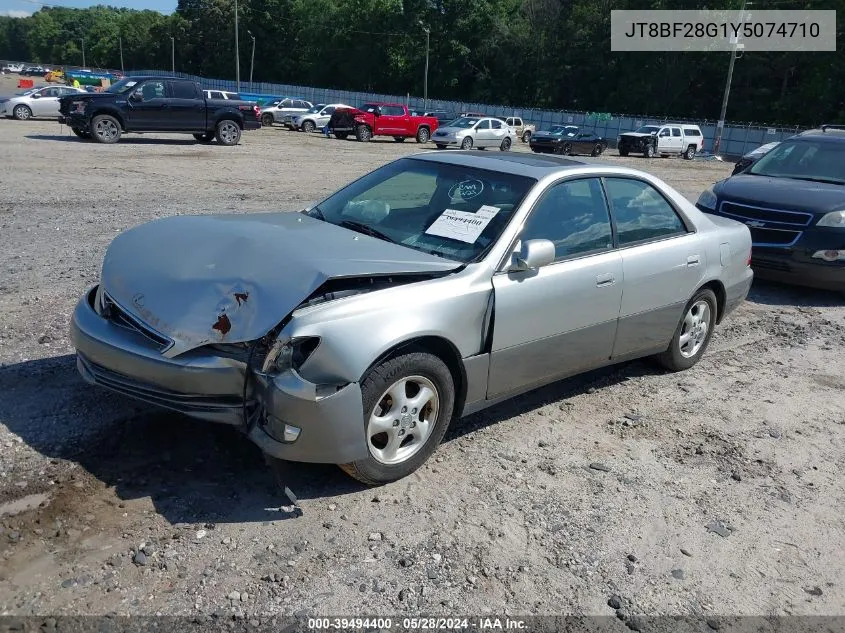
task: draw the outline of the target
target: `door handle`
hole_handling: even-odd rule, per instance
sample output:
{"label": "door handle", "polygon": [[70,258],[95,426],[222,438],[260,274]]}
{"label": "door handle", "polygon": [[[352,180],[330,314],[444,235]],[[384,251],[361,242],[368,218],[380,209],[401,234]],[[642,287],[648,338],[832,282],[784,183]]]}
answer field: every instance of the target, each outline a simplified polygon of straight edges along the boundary
{"label": "door handle", "polygon": [[687,266],[691,266],[690,267],[699,265],[700,261],[700,259],[698,255],[691,255],[687,257]]}
{"label": "door handle", "polygon": [[599,287],[612,286],[615,282],[615,276],[611,273],[606,273],[608,274],[597,275],[596,280],[596,286]]}

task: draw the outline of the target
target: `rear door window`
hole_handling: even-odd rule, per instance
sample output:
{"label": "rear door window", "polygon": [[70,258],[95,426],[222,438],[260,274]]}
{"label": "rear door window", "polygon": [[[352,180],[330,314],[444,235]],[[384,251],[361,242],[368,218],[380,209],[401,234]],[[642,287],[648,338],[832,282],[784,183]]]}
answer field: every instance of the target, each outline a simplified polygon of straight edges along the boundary
{"label": "rear door window", "polygon": [[196,85],[192,82],[188,81],[171,81],[170,83],[171,97],[178,99],[186,99],[193,100],[198,98],[197,89]]}
{"label": "rear door window", "polygon": [[669,237],[686,233],[686,227],[669,202],[651,185],[643,181],[627,178],[605,178],[605,184],[616,224],[618,243],[622,246]]}

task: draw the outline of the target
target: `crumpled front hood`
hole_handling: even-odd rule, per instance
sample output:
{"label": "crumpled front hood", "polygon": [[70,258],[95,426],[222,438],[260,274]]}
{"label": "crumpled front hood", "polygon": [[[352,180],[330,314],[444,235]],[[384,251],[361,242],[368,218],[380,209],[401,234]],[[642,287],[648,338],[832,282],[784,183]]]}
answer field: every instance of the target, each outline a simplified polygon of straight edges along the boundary
{"label": "crumpled front hood", "polygon": [[165,353],[171,357],[209,343],[234,343],[252,341],[265,335],[329,278],[446,272],[458,268],[461,264],[368,236],[297,213],[272,213],[251,215],[177,216],[150,222],[120,234],[107,249],[102,270],[102,289],[118,304],[142,322],[175,342]]}
{"label": "crumpled front hood", "polygon": [[621,134],[620,136],[632,138],[642,138],[654,136],[654,133],[626,132]]}

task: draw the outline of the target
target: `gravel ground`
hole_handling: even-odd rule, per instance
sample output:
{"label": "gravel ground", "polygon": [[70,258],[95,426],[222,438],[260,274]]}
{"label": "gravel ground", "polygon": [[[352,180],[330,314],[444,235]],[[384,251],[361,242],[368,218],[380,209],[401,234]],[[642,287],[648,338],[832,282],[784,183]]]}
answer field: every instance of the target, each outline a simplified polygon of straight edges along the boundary
{"label": "gravel ground", "polygon": [[[684,374],[665,374],[649,362],[635,362],[555,384],[453,425],[435,457],[414,476],[379,489],[363,489],[333,466],[292,465],[283,481],[298,497],[301,511],[291,511],[257,449],[230,428],[188,420],[88,386],[77,375],[68,336],[69,315],[82,292],[95,281],[105,248],[118,231],[165,215],[297,209],[392,158],[421,150],[414,142],[343,142],[270,128],[247,134],[239,147],[201,146],[182,136],[130,136],[113,147],[81,142],[56,123],[0,121],[0,236],[0,615],[115,614],[230,615],[252,619],[295,613],[382,615],[436,613],[648,615],[843,615],[845,416],[845,299],[828,294],[755,283],[748,301],[718,329],[702,362]],[[730,172],[725,163],[606,158],[648,169],[690,197]]]}

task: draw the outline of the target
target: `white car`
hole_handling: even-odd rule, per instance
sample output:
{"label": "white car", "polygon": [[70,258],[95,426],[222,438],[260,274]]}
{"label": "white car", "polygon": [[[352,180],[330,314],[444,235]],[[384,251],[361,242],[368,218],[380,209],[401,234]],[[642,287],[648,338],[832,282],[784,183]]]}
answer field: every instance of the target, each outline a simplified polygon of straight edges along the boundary
{"label": "white car", "polygon": [[290,126],[292,117],[295,115],[304,113],[311,109],[314,104],[305,100],[294,98],[286,98],[267,106],[261,107],[261,121],[263,126],[270,126],[274,123],[281,123]]}
{"label": "white car", "polygon": [[467,117],[460,117],[446,126],[438,128],[431,138],[438,149],[444,149],[448,146],[457,146],[461,149],[467,150],[475,148],[484,149],[490,147],[496,147],[503,151],[508,151],[517,139],[516,131],[501,119],[492,117]]}
{"label": "white car", "polygon": [[33,117],[59,118],[59,97],[86,92],[84,89],[67,86],[49,86],[32,89],[12,97],[4,102],[0,103],[0,114],[20,120],[27,120]]}
{"label": "white car", "polygon": [[294,115],[291,120],[291,127],[295,130],[301,130],[307,132],[313,132],[321,129],[328,123],[331,116],[337,108],[351,108],[352,106],[340,103],[334,104],[317,104],[306,112],[302,114]]}

